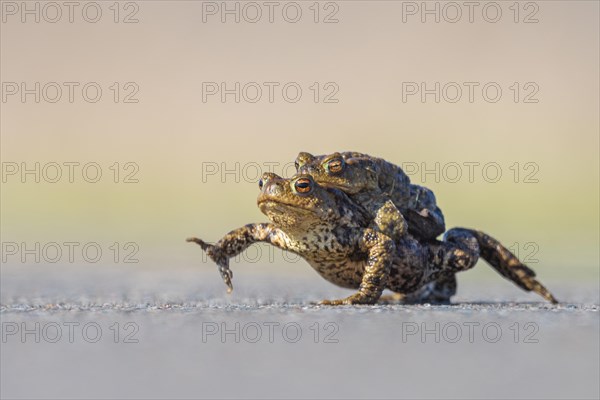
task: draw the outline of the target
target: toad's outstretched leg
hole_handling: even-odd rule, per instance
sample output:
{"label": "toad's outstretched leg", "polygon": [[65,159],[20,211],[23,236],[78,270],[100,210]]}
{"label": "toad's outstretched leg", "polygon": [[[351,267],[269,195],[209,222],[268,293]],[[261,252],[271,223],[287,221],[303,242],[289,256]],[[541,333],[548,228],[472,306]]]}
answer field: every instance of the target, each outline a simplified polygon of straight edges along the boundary
{"label": "toad's outstretched leg", "polygon": [[463,228],[453,228],[444,235],[444,241],[452,243],[472,243],[475,239],[479,247],[480,256],[496,270],[501,275],[526,291],[532,291],[540,295],[554,304],[559,303],[554,297],[540,282],[535,279],[536,273],[525,265],[511,252],[497,240],[480,231]]}
{"label": "toad's outstretched leg", "polygon": [[269,223],[257,223],[246,225],[230,232],[213,245],[209,244],[198,238],[189,238],[185,241],[197,243],[219,267],[219,271],[224,281],[228,287],[228,294],[234,289],[231,282],[233,274],[229,267],[229,259],[236,256],[242,252],[252,244],[258,242],[266,242],[280,248],[286,250],[290,250],[287,245],[287,235]]}

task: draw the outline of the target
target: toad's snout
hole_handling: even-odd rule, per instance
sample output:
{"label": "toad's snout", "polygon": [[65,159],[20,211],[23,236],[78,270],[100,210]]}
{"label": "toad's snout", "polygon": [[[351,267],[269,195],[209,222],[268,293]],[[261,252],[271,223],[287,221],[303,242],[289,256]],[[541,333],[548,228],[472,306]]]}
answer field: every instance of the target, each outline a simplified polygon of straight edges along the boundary
{"label": "toad's snout", "polygon": [[261,195],[258,197],[277,197],[283,193],[283,184],[285,180],[279,176],[273,173],[268,172],[263,174],[259,182],[259,187],[261,191]]}
{"label": "toad's snout", "polygon": [[275,181],[271,181],[264,185],[263,187],[262,194],[266,196],[275,196],[273,197],[279,196],[283,194],[283,189],[281,183],[282,182]]}

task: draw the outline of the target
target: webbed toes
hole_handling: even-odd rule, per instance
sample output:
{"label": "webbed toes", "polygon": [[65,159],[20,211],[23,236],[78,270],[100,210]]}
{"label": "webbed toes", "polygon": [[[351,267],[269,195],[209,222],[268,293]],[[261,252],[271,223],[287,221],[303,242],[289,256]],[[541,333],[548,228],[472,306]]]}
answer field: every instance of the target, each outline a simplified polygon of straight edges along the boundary
{"label": "webbed toes", "polygon": [[229,268],[228,261],[228,257],[224,254],[220,248],[214,245],[209,244],[198,238],[194,237],[191,237],[186,239],[187,242],[192,242],[198,244],[207,254],[218,266],[218,270],[223,280],[227,287],[227,293],[231,293],[233,290],[232,280],[233,276],[233,272]]}
{"label": "webbed toes", "polygon": [[186,239],[186,242],[192,242],[198,244],[202,249],[206,251],[208,248],[213,247],[202,240],[196,237],[191,237]]}

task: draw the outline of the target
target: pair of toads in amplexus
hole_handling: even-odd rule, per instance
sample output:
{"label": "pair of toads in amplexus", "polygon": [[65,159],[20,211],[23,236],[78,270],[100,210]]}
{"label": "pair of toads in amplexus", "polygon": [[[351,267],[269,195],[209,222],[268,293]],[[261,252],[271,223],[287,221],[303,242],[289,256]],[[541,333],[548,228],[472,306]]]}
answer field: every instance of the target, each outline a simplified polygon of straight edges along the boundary
{"label": "pair of toads in amplexus", "polygon": [[456,274],[474,267],[481,256],[493,269],[525,291],[534,291],[552,303],[558,303],[555,298],[535,277],[535,273],[497,240],[478,230],[463,228],[446,229],[443,215],[431,190],[411,183],[409,178],[400,167],[382,159],[355,152],[346,152],[316,156],[303,152],[296,158],[296,174],[290,178],[283,178],[273,173],[264,173],[259,182],[258,206],[271,222],[252,223],[231,231],[213,245],[194,237],[187,240],[198,244],[217,265],[230,293],[233,288],[229,259],[239,254],[255,242],[264,242],[297,254],[307,261],[323,278],[336,285],[356,290],[354,294],[342,299],[320,301],[320,305],[341,305],[374,304],[382,299],[382,292],[387,289],[396,293],[392,297],[399,302],[408,303],[448,304],[457,289]]}

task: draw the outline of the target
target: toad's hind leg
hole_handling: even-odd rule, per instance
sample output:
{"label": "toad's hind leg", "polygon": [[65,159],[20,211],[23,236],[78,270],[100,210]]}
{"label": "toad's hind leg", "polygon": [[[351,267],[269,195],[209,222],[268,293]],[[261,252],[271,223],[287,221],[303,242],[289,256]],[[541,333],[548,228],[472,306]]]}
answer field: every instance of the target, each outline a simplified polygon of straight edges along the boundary
{"label": "toad's hind leg", "polygon": [[450,303],[450,299],[456,292],[457,286],[456,273],[464,271],[474,267],[478,260],[480,253],[480,247],[477,238],[472,234],[466,231],[452,229],[444,235],[444,242],[431,242],[423,244],[427,247],[429,272],[424,285],[414,292],[407,294],[403,300],[406,303],[417,303],[446,304]]}
{"label": "toad's hind leg", "polygon": [[424,285],[414,292],[407,294],[403,300],[406,303],[414,303],[449,304],[452,296],[456,293],[457,283],[455,273],[473,268],[478,260],[480,252],[479,244],[476,237],[470,233],[451,229],[444,237],[444,242],[431,242],[424,244],[427,248],[429,272]]}
{"label": "toad's hind leg", "polygon": [[428,259],[428,271],[421,287],[415,291],[404,294],[399,300],[407,304],[420,304],[424,303],[437,304],[450,304],[450,299],[456,292],[457,286],[456,273],[467,270],[475,266],[478,260],[480,252],[480,247],[476,237],[472,233],[455,230],[451,230],[444,236],[444,242],[435,241],[422,243],[426,251]]}
{"label": "toad's hind leg", "polygon": [[444,235],[444,241],[464,246],[465,244],[475,250],[474,244],[478,245],[480,256],[489,264],[501,275],[526,291],[532,291],[540,295],[554,304],[559,303],[554,297],[540,282],[535,279],[536,273],[524,264],[511,252],[497,240],[486,234],[480,231],[463,228],[453,228]]}

